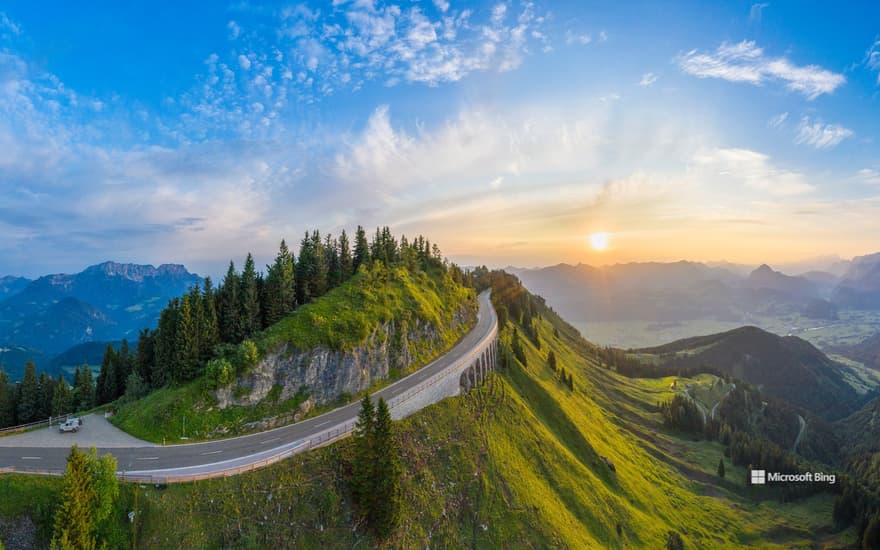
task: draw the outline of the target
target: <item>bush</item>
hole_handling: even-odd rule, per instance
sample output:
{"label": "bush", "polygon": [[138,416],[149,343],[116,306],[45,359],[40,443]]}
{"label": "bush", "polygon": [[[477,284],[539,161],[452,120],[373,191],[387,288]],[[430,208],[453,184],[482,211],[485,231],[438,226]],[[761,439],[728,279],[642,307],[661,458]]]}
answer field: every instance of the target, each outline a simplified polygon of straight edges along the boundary
{"label": "bush", "polygon": [[239,374],[244,372],[256,365],[259,360],[259,353],[256,344],[251,340],[244,340],[239,346],[238,350],[237,365]]}
{"label": "bush", "polygon": [[206,376],[210,387],[216,389],[230,384],[235,378],[235,368],[225,359],[214,359],[209,361],[206,367]]}

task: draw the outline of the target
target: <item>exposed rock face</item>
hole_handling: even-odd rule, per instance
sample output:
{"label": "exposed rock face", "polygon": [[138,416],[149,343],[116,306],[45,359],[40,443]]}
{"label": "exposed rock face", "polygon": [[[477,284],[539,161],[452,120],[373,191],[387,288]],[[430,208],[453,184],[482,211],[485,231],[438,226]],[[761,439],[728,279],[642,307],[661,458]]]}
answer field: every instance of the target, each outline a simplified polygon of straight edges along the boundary
{"label": "exposed rock face", "polygon": [[[231,405],[252,406],[264,399],[276,385],[281,387],[279,402],[292,397],[304,386],[308,391],[310,403],[320,405],[334,401],[343,393],[354,394],[371,386],[375,381],[387,378],[392,368],[404,372],[414,367],[428,355],[432,357],[440,354],[445,348],[439,327],[421,320],[411,326],[403,325],[392,320],[381,324],[366,340],[351,351],[336,351],[320,347],[302,351],[289,345],[284,346],[260,360],[248,373],[239,378],[238,382],[216,391],[217,403],[222,409]],[[469,303],[457,308],[452,323],[443,330],[461,336],[475,323],[476,303]]]}

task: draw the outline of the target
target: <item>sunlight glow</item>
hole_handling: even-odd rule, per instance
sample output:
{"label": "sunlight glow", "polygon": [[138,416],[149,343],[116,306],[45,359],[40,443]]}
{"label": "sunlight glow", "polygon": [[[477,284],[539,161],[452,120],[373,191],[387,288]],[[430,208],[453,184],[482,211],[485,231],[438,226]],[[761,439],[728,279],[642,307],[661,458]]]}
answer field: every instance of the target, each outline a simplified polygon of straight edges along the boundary
{"label": "sunlight glow", "polygon": [[598,251],[603,251],[607,249],[609,244],[609,234],[602,232],[591,234],[589,238],[592,249]]}

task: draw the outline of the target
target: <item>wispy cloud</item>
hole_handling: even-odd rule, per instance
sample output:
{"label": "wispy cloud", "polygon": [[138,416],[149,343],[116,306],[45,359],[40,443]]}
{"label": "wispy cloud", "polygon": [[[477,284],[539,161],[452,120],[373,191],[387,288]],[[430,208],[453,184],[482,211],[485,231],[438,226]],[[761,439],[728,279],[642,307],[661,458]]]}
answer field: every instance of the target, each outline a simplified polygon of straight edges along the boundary
{"label": "wispy cloud", "polygon": [[762,19],[762,13],[765,8],[769,7],[769,3],[756,3],[751,5],[749,16],[749,21],[753,23],[760,23]]}
{"label": "wispy cloud", "polygon": [[588,33],[576,33],[568,29],[565,34],[565,41],[567,45],[576,45],[574,44],[585,45],[592,43],[592,35]]}
{"label": "wispy cloud", "polygon": [[652,71],[647,73],[643,74],[638,84],[639,86],[648,87],[652,85],[657,81],[658,77]]}
{"label": "wispy cloud", "polygon": [[7,39],[11,36],[17,36],[21,34],[21,28],[19,24],[11,20],[5,12],[0,12],[0,37]]}
{"label": "wispy cloud", "polygon": [[790,196],[811,192],[814,188],[801,173],[776,166],[768,155],[752,150],[740,148],[718,148],[704,150],[695,154],[693,159],[694,165],[702,170],[706,177],[740,183],[751,189],[761,191],[773,196]]}
{"label": "wispy cloud", "polygon": [[790,90],[797,92],[812,100],[823,94],[830,94],[846,82],[845,76],[814,65],[797,65],[785,57],[769,57],[765,55],[763,49],[756,46],[755,41],[743,41],[738,43],[722,43],[713,53],[701,53],[696,50],[692,50],[677,59],[679,65],[684,72],[700,78],[717,78],[735,82],[743,82],[755,85],[761,85],[768,82],[781,82]]}
{"label": "wispy cloud", "polygon": [[838,124],[825,124],[821,121],[817,121],[811,122],[808,116],[803,116],[800,121],[795,142],[799,144],[805,144],[817,149],[830,149],[835,147],[845,139],[853,135],[853,131]]}
{"label": "wispy cloud", "polygon": [[875,41],[867,51],[865,57],[864,63],[869,69],[878,73],[877,78],[877,85],[880,85],[880,39],[876,39]]}
{"label": "wispy cloud", "polygon": [[772,128],[777,129],[783,126],[786,122],[789,116],[789,112],[784,112],[776,115],[771,118],[768,122],[768,127]]}
{"label": "wispy cloud", "polygon": [[872,169],[870,168],[860,169],[856,176],[856,179],[862,182],[867,183],[874,185],[880,185],[880,170]]}

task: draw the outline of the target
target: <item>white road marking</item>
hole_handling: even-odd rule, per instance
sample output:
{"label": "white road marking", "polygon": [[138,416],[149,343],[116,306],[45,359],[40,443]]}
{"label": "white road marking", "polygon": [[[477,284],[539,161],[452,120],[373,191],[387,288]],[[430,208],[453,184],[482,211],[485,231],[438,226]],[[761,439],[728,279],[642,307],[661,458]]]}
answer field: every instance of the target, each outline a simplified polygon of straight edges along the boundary
{"label": "white road marking", "polygon": [[220,450],[214,450],[216,451],[211,451],[200,453],[202,455],[208,455],[221,453],[224,451]]}
{"label": "white road marking", "polygon": [[160,458],[158,457],[137,457],[136,460],[157,460]]}
{"label": "white road marking", "polygon": [[24,456],[20,458],[23,460],[40,460],[41,458],[42,457],[32,456]]}
{"label": "white road marking", "polygon": [[326,421],[315,425],[315,428],[325,425],[330,423],[330,421]]}
{"label": "white road marking", "polygon": [[266,440],[263,441],[259,444],[266,444],[272,442],[277,441],[281,438],[275,437],[277,438],[273,438]]}

